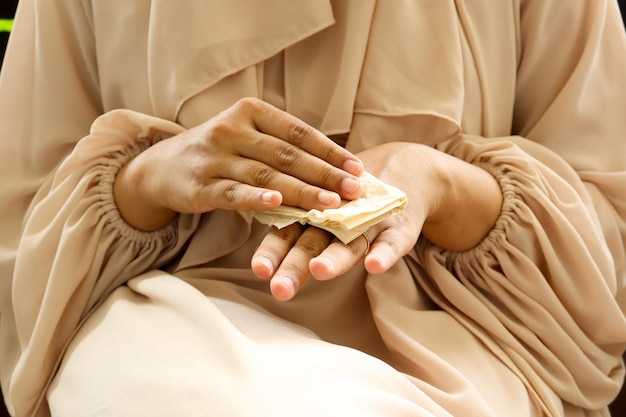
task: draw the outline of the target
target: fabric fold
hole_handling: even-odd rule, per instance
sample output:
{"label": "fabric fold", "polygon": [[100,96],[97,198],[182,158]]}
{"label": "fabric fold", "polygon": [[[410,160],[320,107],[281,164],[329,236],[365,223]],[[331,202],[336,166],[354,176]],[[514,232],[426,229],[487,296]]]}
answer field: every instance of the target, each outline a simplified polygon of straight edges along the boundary
{"label": "fabric fold", "polygon": [[[586,409],[599,409],[617,394],[624,371],[620,358],[626,339],[626,322],[615,299],[616,277],[612,258],[595,220],[585,209],[590,204],[583,185],[565,161],[558,162],[543,151],[541,159],[550,159],[550,168],[537,160],[531,161],[523,150],[505,138],[501,141],[466,136],[464,140],[451,141],[444,146],[445,151],[490,170],[501,184],[504,198],[502,213],[495,227],[479,246],[466,252],[450,253],[422,241],[417,248],[418,282],[440,306],[449,312],[478,336],[518,374],[556,416],[560,405],[554,402],[554,393],[570,404]],[[518,137],[517,142],[527,143],[530,150],[537,146]],[[551,262],[547,259],[570,259],[572,262]]]}
{"label": "fabric fold", "polygon": [[[395,2],[377,2],[354,111],[354,118],[348,148],[355,152],[390,141],[416,141],[432,145],[456,136],[460,133],[464,96],[463,64],[461,46],[460,25],[454,1],[428,2],[428,13],[423,13],[424,2],[401,0]],[[396,39],[411,39],[398,45]]]}
{"label": "fabric fold", "polygon": [[332,7],[329,0],[294,2],[290,0],[267,0],[260,9],[256,0],[232,0],[227,7],[221,7],[221,3],[198,0],[188,0],[182,8],[179,3],[166,0],[152,1],[148,37],[148,50],[149,82],[155,116],[174,121],[184,101],[226,77],[272,56],[289,46],[333,24],[334,20]]}
{"label": "fabric fold", "polygon": [[370,30],[377,2],[373,0],[333,1],[333,8],[336,24],[288,48],[285,52],[285,98],[287,111],[329,135],[349,133],[352,123],[353,110],[367,49]]}
{"label": "fabric fold", "polygon": [[[623,96],[624,76],[626,44],[615,1],[557,2],[530,0],[486,4],[460,0],[253,0],[213,1],[123,0],[64,2],[22,0],[0,84],[5,100],[0,106],[2,159],[0,180],[1,360],[2,385],[9,408],[16,415],[47,416],[46,385],[60,361],[77,361],[63,351],[99,301],[129,278],[162,268],[202,292],[191,307],[202,309],[206,298],[223,294],[244,298],[279,318],[312,331],[324,340],[379,356],[410,380],[420,403],[434,405],[441,413],[488,415],[602,416],[623,379],[622,353],[626,342],[626,324],[617,302],[626,307],[626,225]],[[182,215],[165,229],[147,235],[123,223],[112,199],[111,186],[118,167],[152,142],[205,122],[244,96],[275,96],[288,110],[328,134],[347,133],[347,148],[356,152],[394,140],[428,144],[493,173],[506,196],[500,220],[480,245],[463,253],[448,252],[423,241],[388,274],[368,275],[361,264],[337,280],[309,282],[289,304],[273,301],[266,282],[259,282],[250,269],[250,257],[268,229],[244,213],[217,211],[202,216]],[[117,359],[124,376],[140,371],[122,354]],[[106,339],[125,348],[127,341],[113,330]],[[163,360],[174,366],[177,351],[161,350]],[[284,68],[266,65],[284,50]],[[211,367],[201,370],[220,381],[221,374]],[[67,387],[85,383],[79,371]],[[167,300],[169,287],[157,287]],[[74,369],[85,369],[79,358]]]}
{"label": "fabric fold", "polygon": [[[24,398],[40,398],[66,345],[80,323],[94,306],[112,290],[134,276],[143,272],[148,264],[157,269],[172,259],[181,249],[196,227],[199,216],[181,216],[163,229],[153,232],[143,232],[133,228],[122,219],[113,199],[113,182],[116,174],[123,164],[150,144],[181,132],[183,128],[171,122],[125,110],[118,110],[106,114],[96,120],[89,135],[81,140],[34,199],[31,211],[26,222],[16,261],[12,296],[21,302],[15,305],[15,320],[23,350],[16,364],[10,389],[21,391]],[[102,258],[114,258],[118,263],[102,265]],[[46,280],[31,280],[40,276],[47,276]]]}

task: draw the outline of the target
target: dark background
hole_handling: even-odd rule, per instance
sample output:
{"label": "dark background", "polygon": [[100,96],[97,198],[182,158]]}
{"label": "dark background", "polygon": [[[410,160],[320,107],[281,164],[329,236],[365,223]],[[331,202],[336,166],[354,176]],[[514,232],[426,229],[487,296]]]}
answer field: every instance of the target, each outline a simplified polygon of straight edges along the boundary
{"label": "dark background", "polygon": [[[0,0],[0,19],[12,19],[14,15],[17,6],[18,0]],[[626,417],[626,388],[611,407],[613,417]],[[4,53],[8,39],[10,33],[4,32],[0,32],[0,66],[3,60]],[[626,0],[618,0],[622,13],[622,17],[626,19]],[[3,407],[3,401],[0,393],[0,417],[9,417],[8,413]],[[59,1],[68,1],[66,0],[56,0]],[[588,0],[592,2],[596,0]],[[570,1],[568,0],[560,0],[563,1]]]}
{"label": "dark background", "polygon": [[[14,15],[17,6],[18,0],[0,0],[0,19],[12,19]],[[0,32],[0,67],[3,60],[6,46],[9,36],[9,32]],[[10,417],[4,406],[4,401],[2,400],[2,396],[0,391],[0,417]],[[62,1],[67,1],[65,0],[59,0]]]}
{"label": "dark background", "polygon": [[[0,0],[0,19],[12,19],[14,15],[17,6],[18,0]],[[0,32],[0,66],[4,57],[4,53],[9,36],[9,32]]]}

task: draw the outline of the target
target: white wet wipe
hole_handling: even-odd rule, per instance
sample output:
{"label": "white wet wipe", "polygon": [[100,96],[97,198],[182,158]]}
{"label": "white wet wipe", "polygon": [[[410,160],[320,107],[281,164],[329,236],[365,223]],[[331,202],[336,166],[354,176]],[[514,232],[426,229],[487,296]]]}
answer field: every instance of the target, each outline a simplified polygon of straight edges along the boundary
{"label": "white wet wipe", "polygon": [[407,206],[407,195],[399,189],[383,182],[369,173],[365,173],[359,178],[365,189],[364,195],[356,200],[348,201],[342,201],[340,207],[333,209],[319,210],[313,209],[308,211],[298,208],[287,206],[280,206],[275,209],[263,211],[253,211],[252,216],[261,223],[275,226],[280,229],[297,222],[314,226],[330,232],[345,244],[350,242],[376,224],[392,215],[399,213]]}

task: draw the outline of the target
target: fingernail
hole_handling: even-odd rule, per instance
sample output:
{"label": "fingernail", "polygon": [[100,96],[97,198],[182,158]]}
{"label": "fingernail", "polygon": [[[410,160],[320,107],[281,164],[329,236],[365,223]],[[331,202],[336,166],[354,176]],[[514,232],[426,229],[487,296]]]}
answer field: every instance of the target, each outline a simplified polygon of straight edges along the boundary
{"label": "fingernail", "polygon": [[262,195],[262,201],[266,203],[272,202],[271,201],[273,194],[274,193],[267,191],[269,192],[264,192]]}
{"label": "fingernail", "polygon": [[354,160],[349,159],[345,162],[342,169],[352,174],[357,176],[361,175],[363,168],[363,166],[361,162]]}
{"label": "fingernail", "polygon": [[346,178],[342,180],[341,186],[342,190],[343,190],[348,193],[353,193],[357,191],[361,186],[360,182],[358,180],[351,178]]}
{"label": "fingernail", "polygon": [[321,191],[318,195],[318,198],[319,202],[326,206],[337,206],[340,202],[340,197],[335,193],[325,191]]}
{"label": "fingernail", "polygon": [[335,272],[335,264],[333,260],[332,259],[324,258],[326,259],[321,259],[321,261],[325,267],[326,271],[325,272],[330,276],[334,276]]}
{"label": "fingernail", "polygon": [[378,264],[380,268],[386,269],[387,265],[387,262],[385,258],[378,256],[372,256],[371,261]]}
{"label": "fingernail", "polygon": [[273,279],[270,285],[272,289],[272,292],[275,298],[279,300],[284,301],[288,300],[294,297],[296,293],[296,286],[294,281],[290,277],[286,277],[277,277]]}
{"label": "fingernail", "polygon": [[272,202],[272,201],[277,195],[277,193],[273,191],[267,191],[262,194],[262,201],[267,204],[273,203]]}
{"label": "fingernail", "polygon": [[272,263],[271,260],[265,257],[258,258],[258,262],[266,269],[268,276],[272,276],[274,272],[274,268]]}
{"label": "fingernail", "polygon": [[279,280],[285,287],[289,292],[289,293],[293,293],[296,289],[295,282],[289,277],[280,277]]}

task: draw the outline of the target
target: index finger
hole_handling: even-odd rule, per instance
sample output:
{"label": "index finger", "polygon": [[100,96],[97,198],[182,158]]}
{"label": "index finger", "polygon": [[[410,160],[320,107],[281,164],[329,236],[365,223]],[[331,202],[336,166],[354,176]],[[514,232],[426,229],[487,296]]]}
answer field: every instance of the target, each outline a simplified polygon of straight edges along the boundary
{"label": "index finger", "polygon": [[260,100],[253,100],[248,104],[244,101],[243,105],[251,105],[251,119],[259,131],[285,141],[327,162],[332,165],[358,177],[363,173],[363,165],[359,158],[333,141],[321,132],[292,115]]}

